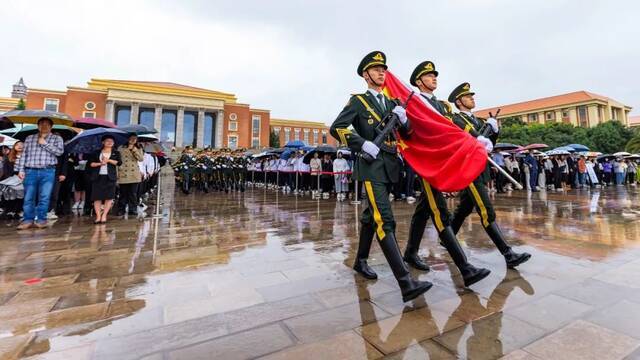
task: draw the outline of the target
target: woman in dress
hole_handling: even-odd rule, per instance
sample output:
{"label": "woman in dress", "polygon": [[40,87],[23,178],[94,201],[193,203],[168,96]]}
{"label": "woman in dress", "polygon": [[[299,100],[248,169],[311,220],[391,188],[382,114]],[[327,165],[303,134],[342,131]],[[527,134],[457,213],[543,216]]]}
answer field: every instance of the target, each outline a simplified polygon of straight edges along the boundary
{"label": "woman in dress", "polygon": [[102,149],[89,157],[87,161],[90,169],[91,193],[91,199],[93,202],[95,217],[94,224],[105,224],[107,221],[107,215],[111,208],[115,197],[117,176],[117,167],[122,164],[121,158],[119,152],[113,148],[115,143],[115,138],[111,135],[104,135],[102,138]]}

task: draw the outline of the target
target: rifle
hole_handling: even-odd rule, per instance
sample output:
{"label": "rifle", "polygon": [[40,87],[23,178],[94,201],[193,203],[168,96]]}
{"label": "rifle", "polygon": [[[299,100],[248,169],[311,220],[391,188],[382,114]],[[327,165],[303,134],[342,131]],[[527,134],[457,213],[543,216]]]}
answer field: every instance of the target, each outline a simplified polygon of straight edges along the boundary
{"label": "rifle", "polygon": [[[394,112],[389,112],[380,122],[380,124],[387,123],[382,130],[376,129],[377,135],[373,142],[379,149],[383,143],[388,135],[394,130],[399,120],[398,116]],[[365,152],[363,152],[359,155],[368,163],[372,163],[376,158]],[[400,104],[399,105],[406,109],[408,103],[413,96],[415,92],[413,90],[408,96],[405,102]]]}

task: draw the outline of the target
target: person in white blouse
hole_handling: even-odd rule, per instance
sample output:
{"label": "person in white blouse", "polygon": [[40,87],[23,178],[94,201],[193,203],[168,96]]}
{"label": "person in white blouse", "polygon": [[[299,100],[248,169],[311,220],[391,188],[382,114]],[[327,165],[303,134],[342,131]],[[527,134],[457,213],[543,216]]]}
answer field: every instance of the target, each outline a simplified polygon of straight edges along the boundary
{"label": "person in white blouse", "polygon": [[[342,201],[346,199],[348,191],[348,183],[349,175],[345,174],[334,174],[335,188],[336,196],[338,201]],[[347,162],[343,157],[342,152],[338,152],[335,160],[333,160],[333,171],[337,173],[350,171],[349,166]]]}

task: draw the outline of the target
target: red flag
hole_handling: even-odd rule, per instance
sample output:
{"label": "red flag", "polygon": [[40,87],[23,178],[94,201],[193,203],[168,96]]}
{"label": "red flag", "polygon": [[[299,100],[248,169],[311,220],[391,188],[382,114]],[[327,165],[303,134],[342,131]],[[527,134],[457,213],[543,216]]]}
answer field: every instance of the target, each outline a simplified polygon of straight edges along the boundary
{"label": "red flag", "polygon": [[[446,192],[458,191],[464,189],[485,170],[487,159],[487,153],[483,145],[478,142],[475,138],[458,127],[431,107],[417,92],[410,100],[407,107],[407,115],[411,122],[412,133],[408,139],[398,138],[398,148],[403,157],[420,176],[438,190]],[[389,97],[405,102],[412,90],[395,77],[391,72],[387,71],[384,90]]]}

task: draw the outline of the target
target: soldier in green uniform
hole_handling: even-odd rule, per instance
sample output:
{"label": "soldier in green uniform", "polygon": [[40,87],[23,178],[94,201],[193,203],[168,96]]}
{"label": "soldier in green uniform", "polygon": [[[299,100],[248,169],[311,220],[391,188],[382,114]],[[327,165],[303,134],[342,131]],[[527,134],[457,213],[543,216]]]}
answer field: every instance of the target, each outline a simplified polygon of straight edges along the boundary
{"label": "soldier in green uniform", "polygon": [[[440,239],[440,243],[446,248],[462,275],[465,286],[469,286],[481,280],[490,274],[489,270],[482,268],[477,268],[469,263],[465,254],[450,224],[450,216],[445,197],[439,190],[433,187],[425,179],[421,179],[422,192],[418,200],[411,222],[408,241],[404,256],[404,260],[414,268],[425,271],[429,270],[429,265],[418,256],[419,247],[423,236],[427,221],[431,217]],[[450,119],[453,114],[449,103],[437,99],[433,93],[437,87],[438,72],[432,61],[423,61],[414,70],[410,79],[411,84],[419,88],[420,92],[420,97],[442,115]]]}
{"label": "soldier in green uniform", "polygon": [[382,92],[387,67],[385,54],[377,50],[365,56],[357,68],[357,72],[367,83],[368,89],[365,93],[352,96],[347,104],[333,123],[330,129],[332,135],[342,143],[348,145],[353,152],[368,154],[375,159],[370,163],[357,156],[354,168],[354,176],[364,184],[369,206],[363,211],[361,219],[362,225],[354,269],[368,279],[375,279],[378,275],[366,264],[373,237],[377,236],[381,248],[400,287],[404,302],[413,299],[429,290],[432,283],[414,280],[410,274],[402,258],[395,236],[395,223],[389,199],[389,190],[393,183],[399,180],[400,165],[396,150],[396,139],[392,132],[380,148],[373,142],[377,135],[376,128],[383,127],[387,115],[392,112],[400,119],[399,131],[405,136],[410,136],[411,128],[404,109],[385,96]]}
{"label": "soldier in green uniform", "polygon": [[193,153],[193,149],[189,146],[186,146],[178,162],[174,168],[179,173],[181,180],[181,184],[182,190],[184,194],[189,194],[191,186],[192,178],[195,167],[195,158]]}
{"label": "soldier in green uniform", "polygon": [[[476,180],[460,193],[460,202],[454,213],[451,224],[454,232],[458,232],[467,216],[473,211],[474,207],[481,218],[481,222],[487,234],[504,257],[508,267],[513,268],[527,261],[532,256],[527,253],[517,253],[509,246],[495,220],[496,216],[485,186],[488,179],[487,170],[483,175],[479,176]],[[474,93],[470,88],[470,84],[465,82],[454,89],[448,99],[461,111],[453,116],[453,122],[459,127],[484,143],[488,142],[487,147],[488,152],[497,140],[499,129],[496,119],[492,118],[485,120],[476,117],[471,111],[475,106]]]}

